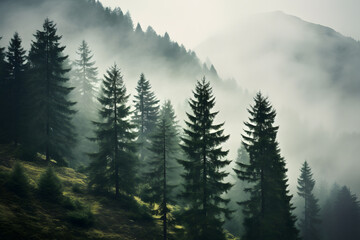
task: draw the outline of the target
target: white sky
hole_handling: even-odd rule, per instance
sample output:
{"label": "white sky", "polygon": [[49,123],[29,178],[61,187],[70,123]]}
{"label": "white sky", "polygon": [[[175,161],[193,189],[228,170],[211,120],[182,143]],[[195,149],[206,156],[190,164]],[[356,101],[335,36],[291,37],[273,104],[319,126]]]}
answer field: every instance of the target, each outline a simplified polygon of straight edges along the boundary
{"label": "white sky", "polygon": [[135,25],[139,21],[144,31],[149,24],[155,29],[157,33],[162,35],[166,31],[170,34],[171,39],[183,44],[188,48],[194,49],[200,43],[215,34],[221,29],[229,26],[236,27],[236,23],[243,18],[252,14],[264,12],[280,10],[288,14],[297,16],[307,21],[327,26],[332,28],[346,36],[350,36],[356,40],[360,39],[360,29],[359,25],[360,17],[360,0],[101,0],[104,6],[114,7],[119,6],[124,12],[130,11],[132,17]]}

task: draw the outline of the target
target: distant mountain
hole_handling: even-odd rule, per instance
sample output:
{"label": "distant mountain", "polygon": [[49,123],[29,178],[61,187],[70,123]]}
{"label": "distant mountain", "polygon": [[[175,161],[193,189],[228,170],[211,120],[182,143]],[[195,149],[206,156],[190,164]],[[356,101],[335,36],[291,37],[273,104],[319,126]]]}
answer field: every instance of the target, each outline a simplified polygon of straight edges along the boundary
{"label": "distant mountain", "polygon": [[282,151],[287,160],[292,188],[295,187],[297,174],[302,162],[306,159],[314,166],[315,176],[319,179],[334,181],[349,185],[360,194],[359,177],[353,170],[360,167],[359,157],[360,131],[360,43],[349,37],[344,36],[330,28],[307,22],[297,17],[280,12],[271,12],[255,15],[233,25],[205,41],[195,49],[198,55],[203,59],[209,58],[217,68],[220,76],[233,77],[240,86],[252,92],[260,90],[266,94],[278,112],[277,122],[280,126],[279,135],[279,140]]}
{"label": "distant mountain", "polygon": [[[129,12],[125,13],[119,8],[112,9],[103,7],[100,2],[93,0],[64,0],[60,1],[54,0],[1,0],[0,5],[0,35],[6,40],[10,39],[14,32],[18,30],[28,48],[36,29],[40,29],[44,19],[48,17],[56,23],[59,31],[63,36],[62,43],[67,46],[66,53],[73,57],[78,46],[83,38],[88,41],[102,72],[115,62],[122,68],[127,77],[136,77],[142,72],[149,73],[157,78],[168,78],[172,77],[181,78],[185,81],[190,81],[204,74],[214,76],[208,67],[204,66],[193,51],[187,50],[184,46],[172,41],[167,33],[162,36],[158,35],[152,27],[143,30],[140,24],[134,24]],[[1,45],[7,44],[2,41]]]}
{"label": "distant mountain", "polygon": [[[360,88],[360,43],[351,38],[344,36],[330,28],[304,21],[297,17],[280,12],[271,12],[269,13],[255,15],[232,27],[217,34],[200,45],[196,50],[200,56],[209,57],[214,64],[221,70],[220,74],[237,78],[241,75],[248,74],[248,79],[242,77],[238,79],[243,85],[253,88],[255,84],[264,82],[258,78],[265,76],[280,79],[276,81],[294,82],[298,80],[302,83],[300,87],[306,91],[317,90],[317,86],[333,88],[345,95],[358,95]],[[252,69],[250,65],[258,65]],[[276,72],[280,75],[269,74]],[[266,80],[270,84],[274,84],[270,81]]]}

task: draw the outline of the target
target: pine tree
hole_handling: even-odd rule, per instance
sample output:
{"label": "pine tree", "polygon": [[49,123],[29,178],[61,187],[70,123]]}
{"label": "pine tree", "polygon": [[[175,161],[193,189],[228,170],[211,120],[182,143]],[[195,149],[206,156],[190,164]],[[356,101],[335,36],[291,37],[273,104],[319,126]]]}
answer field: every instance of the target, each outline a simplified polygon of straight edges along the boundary
{"label": "pine tree", "polygon": [[22,48],[21,43],[21,39],[17,33],[15,33],[9,44],[8,51],[6,52],[7,62],[7,105],[6,109],[7,113],[7,123],[6,125],[8,140],[13,142],[16,144],[20,141],[21,135],[23,135],[24,128],[25,124],[24,119],[24,109],[25,101],[24,97],[25,93],[25,80],[27,68],[26,59],[25,55],[26,51]]}
{"label": "pine tree", "polygon": [[[249,185],[237,178],[236,174],[232,177],[233,179],[234,185],[231,189],[228,194],[228,198],[231,199],[229,206],[231,209],[235,209],[235,211],[232,218],[225,223],[224,227],[231,233],[239,237],[245,231],[242,225],[244,216],[241,210],[238,206],[238,202],[246,200],[248,196],[244,193],[244,189]],[[236,163],[242,163],[249,164],[249,156],[243,144],[241,144],[237,151]]]}
{"label": "pine tree", "polygon": [[224,135],[222,127],[224,123],[218,124],[214,124],[214,120],[218,112],[213,112],[212,109],[215,104],[215,100],[210,83],[205,81],[205,77],[200,81],[198,81],[194,93],[194,98],[188,101],[193,113],[187,113],[189,120],[185,122],[188,128],[184,129],[184,134],[182,147],[187,159],[178,161],[183,165],[185,172],[183,175],[184,181],[184,190],[181,196],[186,204],[182,217],[188,239],[205,240],[217,239],[216,240],[226,239],[222,227],[224,222],[223,217],[229,218],[231,212],[226,206],[230,199],[226,199],[221,195],[229,191],[232,185],[223,181],[229,174],[222,169],[230,164],[229,160],[224,159],[229,152],[222,149],[221,144],[228,140],[229,135]]}
{"label": "pine tree", "polygon": [[359,228],[360,224],[360,207],[359,202],[355,194],[352,194],[349,188],[344,185],[340,190],[336,199],[334,207],[334,213],[336,221],[336,225],[332,227],[336,229],[335,237],[337,240],[344,239],[353,240],[360,239],[360,232]]}
{"label": "pine tree", "polygon": [[170,184],[173,173],[173,169],[177,166],[176,159],[179,149],[179,140],[175,114],[170,101],[165,101],[161,109],[157,123],[153,133],[150,138],[151,141],[149,151],[150,149],[150,171],[147,175],[150,182],[150,188],[148,192],[150,196],[149,202],[158,204],[158,208],[156,214],[161,216],[161,218],[163,225],[163,238],[164,240],[168,239],[168,229],[173,226],[169,213],[170,213],[168,205],[176,203],[175,202],[172,197],[172,192],[175,186]]}
{"label": "pine tree", "polygon": [[92,139],[97,142],[99,147],[99,152],[90,155],[93,159],[89,167],[90,173],[90,181],[89,186],[94,188],[98,191],[109,191],[113,188],[115,188],[116,199],[119,197],[120,191],[127,194],[132,194],[134,189],[134,169],[136,162],[136,158],[135,153],[136,151],[134,127],[130,122],[129,118],[131,113],[130,108],[127,104],[128,98],[121,73],[117,66],[113,65],[107,72],[102,83],[101,94],[98,99],[101,105],[99,112],[100,121],[94,123],[97,128],[95,132],[96,137]]}
{"label": "pine tree", "polygon": [[135,110],[134,112],[133,121],[138,131],[138,139],[139,147],[140,161],[142,162],[146,161],[145,159],[148,154],[149,140],[150,135],[155,127],[158,115],[159,109],[159,101],[151,90],[151,86],[149,81],[145,78],[144,74],[141,74],[136,89],[137,93],[134,97]]}
{"label": "pine tree", "polygon": [[307,162],[305,161],[301,169],[301,174],[299,179],[298,177],[298,188],[297,186],[299,196],[303,198],[305,203],[304,210],[304,218],[300,220],[300,229],[303,240],[314,240],[319,239],[317,227],[320,221],[318,216],[320,211],[318,201],[312,192],[315,185],[315,182],[312,177],[311,169]]}
{"label": "pine tree", "polygon": [[[8,122],[7,119],[7,111],[8,105],[7,94],[8,92],[6,68],[5,53],[5,49],[4,47],[0,47],[0,115],[3,117],[0,117],[0,143],[4,143],[8,142],[8,138],[7,133],[8,133],[6,123]],[[2,39],[0,36],[0,40]]]}
{"label": "pine tree", "polygon": [[92,61],[93,56],[87,43],[84,39],[80,45],[77,52],[78,58],[75,62],[75,72],[74,77],[72,80],[75,87],[73,93],[77,100],[77,104],[81,106],[82,111],[95,111],[94,106],[96,99],[97,95],[96,84],[98,83],[97,74],[97,69],[98,68],[94,67],[95,63],[96,62]]}
{"label": "pine tree", "polygon": [[321,209],[321,239],[328,240],[336,240],[335,236],[336,236],[335,232],[337,231],[337,220],[335,219],[334,208],[335,203],[340,190],[340,186],[335,183],[333,185],[329,195],[328,195],[324,204]]}
{"label": "pine tree", "polygon": [[65,46],[60,46],[59,42],[61,38],[57,33],[56,25],[47,18],[43,25],[43,31],[38,30],[35,35],[36,40],[32,42],[31,49],[29,53],[29,62],[30,66],[31,82],[28,87],[30,92],[28,101],[31,102],[29,115],[31,116],[31,136],[36,136],[35,140],[37,150],[45,153],[47,161],[50,161],[50,157],[54,158],[58,161],[63,161],[65,157],[70,157],[72,147],[75,142],[73,125],[71,123],[72,116],[75,112],[72,108],[76,103],[69,100],[69,95],[73,88],[67,85],[69,79],[66,74],[71,70],[65,67],[65,63],[68,57],[63,54]]}
{"label": "pine tree", "polygon": [[246,240],[261,240],[265,239],[270,240],[287,240],[298,239],[298,232],[294,225],[296,220],[291,211],[293,208],[290,202],[292,196],[288,194],[285,161],[281,156],[279,147],[276,138],[278,127],[273,125],[275,119],[276,113],[267,99],[259,92],[254,99],[256,104],[248,109],[250,115],[249,121],[244,124],[247,128],[243,136],[243,143],[249,155],[250,160],[249,164],[241,163],[237,163],[239,167],[236,171],[240,180],[248,182],[251,185],[244,190],[250,194],[250,199],[239,203],[243,206],[245,234],[243,238]]}
{"label": "pine tree", "polygon": [[75,114],[73,121],[74,125],[77,129],[78,143],[75,155],[77,160],[76,164],[86,164],[89,162],[88,155],[84,153],[89,152],[97,146],[94,143],[90,142],[87,137],[90,137],[89,133],[93,132],[93,125],[89,119],[93,119],[96,114],[96,109],[97,85],[98,81],[97,76],[97,69],[94,61],[92,61],[93,56],[87,43],[83,40],[77,52],[79,58],[74,63],[75,66],[72,79],[71,78],[72,83],[75,88],[72,94],[73,98],[77,101],[77,114]]}
{"label": "pine tree", "polygon": [[25,173],[25,171],[23,167],[20,163],[16,163],[13,168],[8,180],[5,184],[8,189],[16,194],[21,197],[26,197],[29,195],[30,191],[30,187],[29,180]]}
{"label": "pine tree", "polygon": [[39,179],[38,188],[39,193],[41,197],[49,201],[54,202],[59,202],[61,199],[63,195],[63,189],[62,184],[60,180],[54,171],[53,167],[49,167],[46,171],[42,173]]}
{"label": "pine tree", "polygon": [[344,239],[353,240],[360,238],[360,232],[359,228],[360,224],[360,207],[359,202],[356,195],[352,194],[349,188],[345,186],[341,188],[335,185],[329,197],[326,205],[324,206],[323,211],[322,230],[323,228],[323,239],[330,240],[340,240]]}

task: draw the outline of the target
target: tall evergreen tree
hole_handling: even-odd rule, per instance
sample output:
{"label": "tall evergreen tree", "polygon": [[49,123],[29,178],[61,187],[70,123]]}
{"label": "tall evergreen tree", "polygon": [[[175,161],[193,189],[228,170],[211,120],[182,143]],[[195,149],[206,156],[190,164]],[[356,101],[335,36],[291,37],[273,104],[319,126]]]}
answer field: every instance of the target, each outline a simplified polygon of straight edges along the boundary
{"label": "tall evergreen tree", "polygon": [[97,74],[97,68],[94,66],[96,61],[92,61],[93,56],[91,51],[86,41],[83,40],[77,51],[78,59],[75,60],[75,72],[74,76],[72,80],[73,84],[75,87],[73,93],[77,101],[77,104],[81,106],[82,111],[94,111],[94,104],[96,100],[97,95],[96,84],[98,83]]}
{"label": "tall evergreen tree", "polygon": [[359,228],[360,224],[360,207],[359,202],[356,195],[352,194],[349,188],[345,186],[341,188],[335,184],[331,193],[326,203],[323,208],[322,221],[321,227],[322,229],[322,238],[328,240],[340,240],[345,239],[354,240],[360,238],[360,232]]}
{"label": "tall evergreen tree", "polygon": [[93,56],[87,42],[83,40],[77,51],[78,59],[75,60],[74,67],[73,76],[71,80],[72,83],[75,88],[72,94],[73,98],[78,102],[76,106],[77,112],[73,119],[74,126],[76,127],[78,139],[77,138],[78,144],[74,154],[77,160],[76,165],[87,164],[89,163],[89,159],[87,153],[94,149],[97,145],[94,143],[89,141],[88,139],[93,131],[93,125],[90,120],[96,116],[96,109],[97,85],[98,81],[97,74],[97,69],[94,61],[92,61]]}
{"label": "tall evergreen tree", "polygon": [[303,240],[314,240],[319,239],[317,226],[320,222],[319,217],[319,213],[320,209],[318,203],[318,201],[312,192],[315,185],[315,181],[312,176],[311,169],[307,162],[305,161],[301,169],[301,174],[298,180],[298,195],[304,199],[304,218],[300,220],[300,229]]}
{"label": "tall evergreen tree", "polygon": [[174,204],[175,202],[172,196],[172,191],[175,186],[170,184],[174,168],[177,164],[176,159],[179,149],[179,140],[175,114],[170,101],[165,101],[161,109],[157,123],[153,133],[150,138],[151,141],[149,151],[150,149],[150,172],[147,174],[150,181],[150,187],[149,191],[150,198],[150,202],[158,204],[158,208],[156,212],[161,218],[163,225],[163,238],[164,240],[168,239],[168,231],[169,227],[173,227],[173,225],[169,215],[169,204]]}
{"label": "tall evergreen tree", "polygon": [[[229,204],[230,208],[235,210],[232,218],[225,222],[224,228],[225,228],[231,233],[237,236],[243,235],[244,229],[242,225],[244,216],[242,212],[241,208],[238,207],[238,202],[246,200],[248,196],[244,193],[244,189],[250,185],[246,183],[237,178],[236,174],[233,176],[232,174],[234,185],[229,192],[227,196],[231,200]],[[237,149],[237,155],[236,162],[248,164],[249,162],[249,156],[243,144]]]}
{"label": "tall evergreen tree", "polygon": [[149,154],[147,150],[149,146],[149,139],[150,135],[155,127],[158,115],[159,109],[159,101],[156,97],[153,91],[151,91],[151,86],[149,81],[145,78],[144,74],[141,74],[136,89],[137,95],[133,96],[136,98],[134,99],[135,109],[133,119],[135,125],[138,131],[138,138],[140,159],[143,163],[145,156]]}
{"label": "tall evergreen tree", "polygon": [[359,230],[360,222],[360,207],[359,202],[356,195],[351,193],[350,189],[344,185],[340,190],[335,203],[334,210],[335,218],[337,222],[334,228],[336,228],[335,238],[338,240],[342,239],[346,239],[351,240],[360,239],[360,228]]}
{"label": "tall evergreen tree", "polygon": [[[7,95],[8,89],[7,85],[6,68],[5,53],[5,49],[4,47],[0,47],[0,115],[3,117],[0,117],[0,143],[4,143],[8,141],[6,123],[7,123],[6,119],[7,113],[7,105],[8,107],[7,100]],[[0,40],[2,39],[0,36]]]}
{"label": "tall evergreen tree", "polygon": [[224,135],[223,124],[214,124],[214,120],[218,112],[211,111],[215,104],[215,100],[210,83],[205,81],[205,76],[202,80],[197,82],[194,93],[194,98],[188,101],[193,113],[187,113],[189,120],[185,122],[188,128],[184,129],[184,134],[182,147],[187,159],[178,161],[183,165],[185,171],[183,175],[184,181],[184,190],[181,196],[184,199],[186,206],[182,215],[187,236],[187,239],[206,240],[216,239],[217,240],[225,239],[224,233],[222,227],[224,222],[223,217],[229,218],[231,212],[226,206],[230,199],[225,199],[222,195],[228,191],[232,185],[223,180],[230,174],[222,169],[229,165],[231,161],[224,159],[229,152],[222,149],[221,144],[228,140],[229,135]]}
{"label": "tall evergreen tree", "polygon": [[249,155],[250,160],[249,164],[242,163],[238,162],[239,169],[236,169],[239,179],[247,182],[251,185],[244,190],[251,195],[249,199],[240,203],[243,207],[245,233],[243,239],[250,240],[254,239],[259,240],[287,240],[298,239],[298,232],[294,225],[296,220],[291,211],[293,208],[290,202],[292,197],[287,189],[287,183],[285,161],[281,156],[279,147],[276,138],[278,127],[273,125],[275,119],[276,113],[267,99],[259,92],[254,99],[256,104],[248,109],[250,115],[249,121],[244,124],[247,128],[243,136],[243,143]]}
{"label": "tall evergreen tree", "polygon": [[100,121],[94,122],[97,129],[95,132],[96,137],[92,139],[97,142],[99,147],[99,151],[90,155],[93,159],[90,166],[89,186],[94,188],[99,191],[109,191],[113,188],[115,188],[116,199],[119,197],[120,191],[128,194],[132,194],[134,189],[134,169],[136,161],[135,151],[136,151],[134,127],[130,122],[129,118],[131,113],[130,108],[127,104],[128,98],[121,73],[117,66],[113,65],[107,72],[103,79],[100,97],[98,99],[101,105],[99,112]]}
{"label": "tall evergreen tree", "polygon": [[69,157],[75,141],[73,125],[71,123],[72,115],[76,112],[72,109],[76,102],[69,101],[69,95],[73,88],[68,86],[68,80],[67,73],[71,70],[65,67],[65,63],[68,57],[63,52],[66,46],[60,46],[61,36],[57,35],[56,25],[47,18],[43,25],[43,31],[38,30],[35,35],[35,41],[32,42],[31,49],[29,53],[29,62],[30,66],[31,82],[29,86],[29,97],[28,101],[31,101],[30,112],[31,120],[31,136],[37,136],[34,140],[38,151],[45,153],[47,161],[50,161],[50,157],[54,158],[58,161],[64,160],[64,157]]}
{"label": "tall evergreen tree", "polygon": [[26,59],[25,55],[26,51],[22,48],[21,43],[21,39],[17,33],[15,33],[9,44],[8,51],[6,52],[7,62],[7,106],[6,110],[7,122],[6,126],[8,139],[16,144],[19,142],[24,130],[24,109],[25,101],[24,97],[25,93],[25,80],[27,68]]}

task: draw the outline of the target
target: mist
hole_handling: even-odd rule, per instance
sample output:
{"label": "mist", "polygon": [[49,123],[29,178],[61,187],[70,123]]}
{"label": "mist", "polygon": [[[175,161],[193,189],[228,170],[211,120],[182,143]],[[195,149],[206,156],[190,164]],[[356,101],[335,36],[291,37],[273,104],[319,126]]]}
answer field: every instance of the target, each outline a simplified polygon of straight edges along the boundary
{"label": "mist", "polygon": [[[180,126],[185,127],[186,113],[191,111],[188,101],[192,96],[196,82],[204,76],[210,81],[216,101],[214,110],[219,112],[216,118],[216,123],[224,123],[224,133],[231,136],[223,146],[230,151],[228,157],[232,162],[226,169],[230,174],[229,179],[235,183],[234,170],[237,151],[241,145],[244,132],[244,124],[250,116],[247,110],[254,102],[255,94],[260,91],[267,97],[277,113],[275,124],[279,126],[278,139],[281,155],[285,158],[290,191],[295,196],[293,200],[297,206],[301,206],[296,190],[297,182],[302,164],[305,160],[310,164],[316,181],[315,190],[319,195],[320,202],[324,203],[334,182],[348,186],[355,195],[360,195],[359,175],[357,171],[360,167],[360,130],[358,126],[360,119],[360,67],[360,43],[352,38],[343,35],[329,27],[312,23],[280,11],[257,13],[275,8],[256,3],[248,5],[249,12],[238,17],[229,16],[216,24],[208,23],[202,32],[198,30],[205,20],[192,24],[189,19],[183,22],[189,25],[190,33],[194,30],[194,26],[198,27],[192,39],[188,31],[185,38],[175,30],[166,31],[164,19],[152,21],[159,29],[151,27],[151,22],[137,22],[137,20],[149,20],[149,15],[141,15],[141,11],[136,8],[136,17],[132,19],[132,3],[125,1],[125,8],[107,8],[100,11],[100,3],[85,5],[85,1],[75,0],[55,1],[36,0],[29,2],[25,0],[14,1],[7,0],[0,2],[0,46],[5,48],[16,30],[22,39],[24,47],[28,52],[36,30],[41,29],[44,19],[48,17],[56,23],[59,35],[62,35],[61,45],[66,46],[65,54],[69,55],[69,64],[77,58],[76,52],[83,39],[88,43],[98,70],[98,78],[102,80],[107,69],[115,63],[120,68],[127,91],[131,95],[129,104],[133,103],[136,86],[142,72],[149,81],[156,96],[160,101],[171,100]],[[219,11],[219,17],[228,10],[228,5],[216,8],[216,4],[211,6]],[[107,6],[121,6],[121,1],[101,1]],[[295,7],[286,6],[290,13],[296,13]],[[344,24],[340,24],[341,31],[349,33]],[[92,119],[98,118],[94,112],[87,118]],[[82,135],[91,136],[91,133],[83,132]],[[188,4],[178,4],[183,8]],[[301,214],[300,210],[296,210],[297,215]],[[276,1],[280,6],[283,1]],[[327,17],[322,15],[323,21]]]}
{"label": "mist", "polygon": [[[279,12],[273,12],[255,15],[210,38],[196,48],[196,52],[204,59],[209,58],[219,70],[219,74],[224,77],[236,79],[237,84],[252,92],[260,90],[267,95],[277,111],[277,123],[280,127],[279,132],[279,140],[282,152],[287,161],[291,186],[294,188],[301,164],[305,159],[313,165],[314,174],[318,181],[339,182],[349,185],[358,194],[360,190],[358,183],[359,179],[358,174],[352,170],[360,167],[358,157],[360,152],[358,148],[360,137],[357,125],[360,119],[359,97],[358,93],[360,85],[358,78],[360,61],[359,54],[359,43],[351,38],[345,37],[331,29],[323,26],[306,22],[296,17]],[[239,113],[239,118],[244,119],[244,113]]]}

